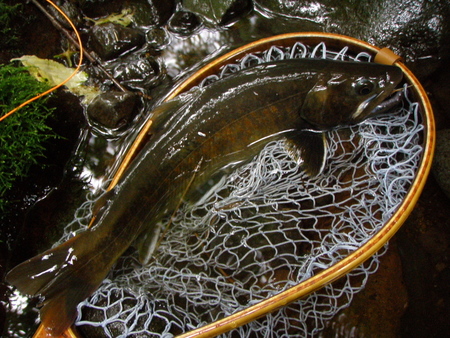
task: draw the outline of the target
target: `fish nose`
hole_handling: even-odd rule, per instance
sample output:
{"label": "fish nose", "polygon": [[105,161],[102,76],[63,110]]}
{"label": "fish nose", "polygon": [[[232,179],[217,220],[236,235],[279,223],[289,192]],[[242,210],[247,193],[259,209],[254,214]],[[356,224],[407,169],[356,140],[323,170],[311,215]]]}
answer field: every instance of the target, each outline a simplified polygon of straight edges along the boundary
{"label": "fish nose", "polygon": [[378,116],[387,112],[400,105],[404,98],[405,98],[405,94],[403,89],[401,89],[397,91],[387,99],[375,107],[369,115],[369,117],[371,117]]}

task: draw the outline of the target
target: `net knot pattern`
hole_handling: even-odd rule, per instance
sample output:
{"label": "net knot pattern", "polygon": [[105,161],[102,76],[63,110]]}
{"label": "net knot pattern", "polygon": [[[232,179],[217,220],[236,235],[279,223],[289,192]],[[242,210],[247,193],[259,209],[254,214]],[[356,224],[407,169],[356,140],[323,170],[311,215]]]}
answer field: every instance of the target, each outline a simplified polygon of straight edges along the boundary
{"label": "net knot pattern", "polygon": [[[127,252],[93,296],[79,304],[76,325],[91,335],[107,337],[171,337],[225,317],[289,288],[342,260],[372,238],[392,215],[403,200],[414,179],[423,152],[422,139],[423,126],[418,103],[410,99],[406,84],[403,106],[394,113],[368,120],[356,126],[334,130],[328,133],[328,161],[323,172],[315,178],[306,177],[281,140],[269,143],[257,157],[218,182],[195,204],[185,204],[162,225],[164,235],[150,264],[141,267],[134,249]],[[294,335],[305,337],[317,336],[326,321],[351,302],[353,295],[363,288],[369,275],[377,270],[382,249],[364,264],[330,285],[277,311],[223,335],[227,337],[273,337]],[[299,42],[290,47],[272,47],[263,52],[247,55],[238,62],[224,66],[220,73],[206,77],[199,86],[205,86],[244,68],[264,62],[283,59],[309,57],[342,60],[370,61],[371,56],[365,52],[353,55],[347,47],[337,51],[329,50],[324,42],[310,47]],[[64,240],[87,226],[92,202],[90,198],[78,211],[74,221],[65,230]]]}

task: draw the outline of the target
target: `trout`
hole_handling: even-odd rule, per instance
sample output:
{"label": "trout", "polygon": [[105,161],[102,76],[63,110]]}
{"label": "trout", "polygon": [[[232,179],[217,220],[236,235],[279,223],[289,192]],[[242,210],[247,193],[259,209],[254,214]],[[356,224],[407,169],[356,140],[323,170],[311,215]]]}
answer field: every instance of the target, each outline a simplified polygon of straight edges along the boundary
{"label": "trout", "polygon": [[399,67],[369,63],[333,61],[318,59],[293,59],[269,62],[241,70],[204,88],[196,88],[154,109],[149,140],[130,165],[116,186],[100,198],[93,226],[62,244],[22,263],[8,273],[7,281],[24,293],[43,297],[40,318],[48,336],[59,337],[76,319],[77,305],[97,289],[115,262],[132,244],[136,244],[142,263],[149,261],[159,237],[159,224],[164,216],[174,212],[182,200],[189,201],[200,195],[205,185],[213,177],[223,175],[253,158],[271,140],[285,138],[300,166],[311,176],[320,174],[326,161],[326,144],[325,131],[340,126],[356,124],[375,114],[380,107],[385,111],[387,107],[381,103],[390,96],[403,77]]}

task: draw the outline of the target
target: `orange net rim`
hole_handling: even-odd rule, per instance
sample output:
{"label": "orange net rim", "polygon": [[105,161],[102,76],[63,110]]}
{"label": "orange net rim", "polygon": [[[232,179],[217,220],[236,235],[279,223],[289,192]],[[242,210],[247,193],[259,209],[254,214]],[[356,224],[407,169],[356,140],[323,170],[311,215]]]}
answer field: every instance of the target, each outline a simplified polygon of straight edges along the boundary
{"label": "orange net rim", "polygon": [[[236,313],[212,323],[178,336],[184,338],[199,337],[203,338],[215,336],[229,331],[259,318],[313,292],[338,279],[360,265],[383,247],[388,240],[396,233],[412,211],[423,189],[431,167],[435,144],[435,124],[431,104],[421,84],[414,75],[397,57],[392,60],[394,64],[402,69],[406,81],[412,86],[423,111],[424,137],[423,144],[424,148],[421,161],[415,179],[404,200],[395,213],[376,235],[360,248],[345,258],[329,268],[287,290]],[[326,42],[339,41],[349,46],[367,51],[375,54],[379,53],[381,49],[357,39],[337,34],[327,33],[306,32],[284,34],[262,39],[240,47],[218,58],[199,70],[178,86],[170,93],[167,99],[171,99],[190,88],[207,74],[229,62],[238,58],[247,53],[258,51],[268,45],[273,45],[296,42],[296,41],[307,42],[307,40],[320,40]]]}
{"label": "orange net rim", "polygon": [[[241,326],[278,309],[321,288],[343,276],[364,262],[385,245],[388,240],[396,233],[412,211],[423,189],[431,167],[435,144],[435,124],[431,105],[424,89],[412,72],[398,58],[394,58],[391,62],[403,70],[405,79],[412,87],[417,99],[421,106],[424,129],[423,150],[422,158],[415,179],[404,200],[395,213],[376,235],[371,238],[368,242],[344,259],[329,268],[285,291],[229,316],[178,336],[179,338],[208,337],[213,337]],[[197,84],[204,78],[224,65],[240,58],[247,53],[265,50],[267,46],[289,44],[299,41],[304,42],[311,41],[336,42],[343,43],[349,47],[377,54],[381,49],[358,39],[338,34],[314,32],[284,34],[262,39],[245,45],[221,56],[200,69],[178,85],[170,92],[165,101],[169,100],[186,91]],[[112,188],[122,176],[143,141],[152,121],[148,120],[144,125],[122,161],[108,189]],[[81,337],[77,332],[71,329],[65,332],[65,337]]]}

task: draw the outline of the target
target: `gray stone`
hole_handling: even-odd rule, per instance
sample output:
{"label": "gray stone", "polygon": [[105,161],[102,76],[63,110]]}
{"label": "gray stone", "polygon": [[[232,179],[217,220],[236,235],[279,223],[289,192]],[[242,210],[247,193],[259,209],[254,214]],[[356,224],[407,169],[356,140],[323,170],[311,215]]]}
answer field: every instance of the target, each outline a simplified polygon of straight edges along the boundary
{"label": "gray stone", "polygon": [[210,1],[206,2],[202,0],[183,0],[183,7],[187,10],[201,16],[208,25],[213,26],[219,25],[224,26],[230,25],[250,12],[253,8],[252,1],[248,0],[224,0]]}
{"label": "gray stone", "polygon": [[167,0],[163,1],[155,0],[134,0],[129,4],[129,8],[133,11],[133,21],[139,26],[151,27],[156,26],[160,26],[164,25],[171,16],[175,10],[176,6],[174,0]]}
{"label": "gray stone", "polygon": [[145,54],[137,54],[136,53],[120,59],[110,65],[111,72],[115,79],[128,88],[136,89],[141,91],[151,89],[158,85],[163,74],[161,72],[161,68],[156,59],[150,56],[146,56]]}
{"label": "gray stone", "polygon": [[95,98],[87,108],[87,113],[90,119],[97,123],[98,123],[107,128],[114,129],[120,128],[126,126],[134,117],[138,111],[138,106],[139,98],[137,94],[129,92],[107,92],[101,94]]}
{"label": "gray stone", "polygon": [[129,50],[135,49],[141,46],[145,43],[145,36],[143,32],[137,29],[126,27],[113,23],[104,23],[106,24],[97,25],[92,28],[92,34],[90,40],[90,47],[104,60],[110,60],[115,58]]}
{"label": "gray stone", "polygon": [[332,0],[315,1],[311,0],[300,1],[282,0],[255,0],[255,8],[269,17],[287,18],[291,21],[297,21],[299,27],[298,31],[302,30],[303,22],[313,22],[318,25],[318,30],[351,36],[381,47],[388,47],[403,57],[417,77],[422,78],[429,75],[436,70],[441,60],[449,53],[448,46],[449,37],[447,28],[450,21],[450,2],[446,0],[400,0],[396,1],[380,0],[348,0],[344,1]]}

